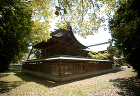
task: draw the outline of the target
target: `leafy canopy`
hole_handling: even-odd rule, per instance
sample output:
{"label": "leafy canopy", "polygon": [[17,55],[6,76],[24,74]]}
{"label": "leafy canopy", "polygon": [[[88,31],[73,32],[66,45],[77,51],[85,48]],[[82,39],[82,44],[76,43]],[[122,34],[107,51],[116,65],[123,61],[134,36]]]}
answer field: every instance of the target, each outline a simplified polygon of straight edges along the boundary
{"label": "leafy canopy", "polygon": [[110,17],[112,12],[114,12],[118,6],[120,2],[122,2],[125,0],[53,0],[56,1],[56,5],[55,9],[56,9],[55,13],[58,17],[59,15],[61,19],[60,22],[59,20],[57,26],[60,27],[65,28],[65,25],[71,25],[73,29],[74,32],[77,33],[83,37],[85,37],[89,35],[93,35],[94,33],[98,31],[98,30],[101,26],[105,26],[105,23],[104,23],[108,18],[106,16]]}
{"label": "leafy canopy", "polygon": [[[46,36],[46,41],[49,37],[50,38],[48,34],[49,34],[50,22],[56,18],[57,16],[59,19],[57,23],[56,26],[60,28],[65,28],[68,26],[72,26],[73,32],[78,33],[80,36],[85,37],[89,35],[93,35],[96,31],[97,32],[99,27],[104,26],[106,29],[107,27],[105,21],[106,21],[112,16],[112,12],[114,12],[118,7],[121,2],[125,2],[127,0],[27,0],[29,1],[24,0],[22,1],[26,1],[27,4],[31,4],[30,5],[33,10],[32,18],[37,24],[35,25],[39,24],[40,20],[42,20],[45,22],[41,22],[39,27],[40,27],[42,31],[44,31],[43,35],[36,35],[41,38]],[[45,39],[44,37],[43,41]]]}
{"label": "leafy canopy", "polygon": [[18,57],[18,59],[22,57],[24,52],[25,53],[29,51],[28,50],[29,42],[31,41],[32,33],[31,31],[32,21],[31,22],[32,9],[28,7],[30,6],[23,4],[25,3],[18,1],[20,0],[1,0],[0,3],[0,56],[1,60],[0,65],[0,70],[1,72],[7,69],[9,64],[12,60],[16,60]]}
{"label": "leafy canopy", "polygon": [[140,8],[138,0],[127,0],[127,2],[121,4],[119,8],[110,22],[109,21],[112,38],[112,42],[113,41],[115,42],[115,46],[121,51],[126,59],[127,62],[131,64],[136,71],[137,71],[139,76],[140,76],[140,61],[139,56],[140,50]]}

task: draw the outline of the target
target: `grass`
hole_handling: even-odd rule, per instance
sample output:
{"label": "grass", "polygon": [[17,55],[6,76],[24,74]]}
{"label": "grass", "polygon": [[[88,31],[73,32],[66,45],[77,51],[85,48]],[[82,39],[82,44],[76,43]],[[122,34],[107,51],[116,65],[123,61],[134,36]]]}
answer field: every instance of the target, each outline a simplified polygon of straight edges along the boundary
{"label": "grass", "polygon": [[[0,73],[0,95],[7,94],[5,95],[9,94],[15,96],[51,96],[87,96],[91,96],[93,92],[95,92],[99,90],[107,89],[108,88],[112,88],[114,83],[106,81],[104,79],[96,80],[96,77],[94,77],[78,80],[79,81],[75,80],[62,82],[54,82],[41,78],[25,74],[21,73],[20,70],[22,69],[9,69],[11,70],[4,73]],[[130,72],[120,71],[121,72],[113,73],[108,73],[108,75],[114,75],[118,76],[119,75],[124,77],[128,77],[137,73],[133,72]],[[105,76],[103,77],[105,78]]]}
{"label": "grass", "polygon": [[23,69],[21,68],[10,68],[10,71],[21,71]]}

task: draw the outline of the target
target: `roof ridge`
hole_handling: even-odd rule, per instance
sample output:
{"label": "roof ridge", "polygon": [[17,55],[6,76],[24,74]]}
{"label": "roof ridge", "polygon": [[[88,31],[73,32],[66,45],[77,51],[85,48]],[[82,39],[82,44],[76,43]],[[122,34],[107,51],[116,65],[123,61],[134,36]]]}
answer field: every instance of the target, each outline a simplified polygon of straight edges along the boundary
{"label": "roof ridge", "polygon": [[62,29],[60,28],[56,30],[50,34],[51,36],[58,37],[62,37],[66,35],[68,31],[69,30]]}

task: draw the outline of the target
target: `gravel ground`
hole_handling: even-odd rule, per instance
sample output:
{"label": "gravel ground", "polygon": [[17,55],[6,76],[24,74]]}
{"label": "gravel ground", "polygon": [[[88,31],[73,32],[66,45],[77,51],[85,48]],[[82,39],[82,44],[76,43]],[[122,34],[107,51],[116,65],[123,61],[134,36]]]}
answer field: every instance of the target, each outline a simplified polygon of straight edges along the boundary
{"label": "gravel ground", "polygon": [[[118,73],[114,73],[112,74],[107,74],[100,76],[97,77],[97,80],[102,80],[107,82],[111,82],[114,83],[112,87],[113,88],[102,89],[104,90],[99,90],[94,93],[93,92],[93,96],[140,96],[140,79],[138,79],[137,80],[136,75],[132,75],[128,77],[124,77],[124,75],[120,74],[118,76]],[[130,72],[135,71],[131,68],[123,67],[122,71],[124,71],[124,74]]]}
{"label": "gravel ground", "polygon": [[[21,93],[24,91],[30,90],[34,92],[33,94],[29,94],[25,96],[39,96],[34,93],[38,92],[33,88],[31,87],[35,87],[37,91],[39,88],[44,88],[41,90],[42,95],[40,93],[40,96],[85,96],[85,95],[90,96],[139,96],[140,94],[140,79],[138,79],[136,78],[136,74],[133,73],[134,70],[132,68],[122,67],[121,71],[117,71],[110,73],[100,75],[92,77],[88,77],[86,78],[73,80],[69,81],[61,82],[53,82],[47,81],[44,79],[39,78],[31,75],[32,79],[27,81],[26,85],[30,85],[30,83],[34,83],[34,84],[25,89],[22,85],[17,87],[12,90],[11,91],[6,93],[0,94],[2,96],[23,96],[21,95],[13,95],[11,94],[15,94],[13,90],[18,91]],[[42,84],[43,86],[43,87],[41,86]],[[32,88],[33,90],[30,89]],[[44,90],[46,89],[47,91]],[[19,72],[18,74],[20,74]]]}
{"label": "gravel ground", "polygon": [[[93,89],[95,92],[90,95],[93,96],[140,96],[140,79],[138,79],[136,78],[136,74],[129,74],[134,71],[132,68],[128,68],[125,66],[123,67],[122,67],[121,71],[105,74],[89,78],[83,79],[82,81],[80,78],[80,80],[69,82],[71,83],[66,82],[66,85],[65,82],[63,82],[65,84],[60,85],[61,86],[70,87],[68,86],[74,85],[78,87],[79,88],[86,88],[85,86],[89,85],[96,86],[97,86],[97,89]],[[99,87],[100,85],[100,83],[102,88],[104,86],[106,86],[102,89]],[[98,90],[98,88],[100,89],[102,90]],[[71,96],[70,94],[69,96]],[[83,94],[82,96],[84,96]],[[102,83],[104,84],[101,84]]]}

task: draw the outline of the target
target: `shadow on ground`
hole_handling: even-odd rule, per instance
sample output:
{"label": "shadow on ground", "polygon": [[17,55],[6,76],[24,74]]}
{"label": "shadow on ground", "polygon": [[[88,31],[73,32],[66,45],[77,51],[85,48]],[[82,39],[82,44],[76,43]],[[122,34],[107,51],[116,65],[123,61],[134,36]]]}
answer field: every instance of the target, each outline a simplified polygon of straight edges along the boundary
{"label": "shadow on ground", "polygon": [[121,91],[117,93],[120,95],[125,96],[139,96],[140,94],[140,80],[139,78],[138,80],[136,76],[131,76],[133,77],[124,78],[120,78],[112,80],[109,81],[112,82],[113,82],[115,87],[116,87],[121,89]]}
{"label": "shadow on ground", "polygon": [[[15,71],[15,69],[12,73],[12,71],[9,71],[5,73],[0,73],[0,78],[4,77],[11,75],[11,73],[20,78],[21,79],[23,80],[21,81],[9,81],[11,82],[7,81],[9,80],[3,81],[0,79],[0,94],[6,93],[15,88],[18,87],[23,84],[29,82],[35,82],[35,83],[43,85],[43,86],[51,88],[51,87],[55,87],[61,85],[67,84],[69,83],[78,81],[91,78],[102,75],[107,74],[109,73],[100,74],[92,76],[90,76],[82,78],[72,80],[61,82],[56,82],[46,79],[31,75],[23,73],[20,72],[22,71]],[[115,71],[111,72],[111,73],[115,73],[120,71],[122,70],[119,70]]]}
{"label": "shadow on ground", "polygon": [[0,78],[5,77],[11,75],[9,74],[1,74],[0,72]]}
{"label": "shadow on ground", "polygon": [[[19,72],[15,72],[17,73],[15,75],[22,79],[24,81],[29,82],[33,82],[43,85],[47,87],[56,87],[57,86],[66,84],[78,81],[91,78],[102,75],[107,74],[109,73],[105,73],[91,76],[81,78],[77,79],[70,80],[61,82],[57,82],[46,79],[31,75]],[[115,70],[117,71],[109,72],[110,73],[116,73],[120,71],[123,71],[121,70]]]}
{"label": "shadow on ground", "polygon": [[4,73],[0,73],[0,89],[0,93],[4,93],[8,92],[13,89],[19,86],[25,82],[23,81],[12,81],[8,82],[8,80],[4,80],[4,82],[1,78],[6,77],[12,74],[9,72],[13,72],[10,70]]}
{"label": "shadow on ground", "polygon": [[13,82],[0,81],[0,93],[4,93],[8,92],[13,89],[16,88],[16,87],[21,85],[22,83],[23,85],[23,81],[11,81]]}

